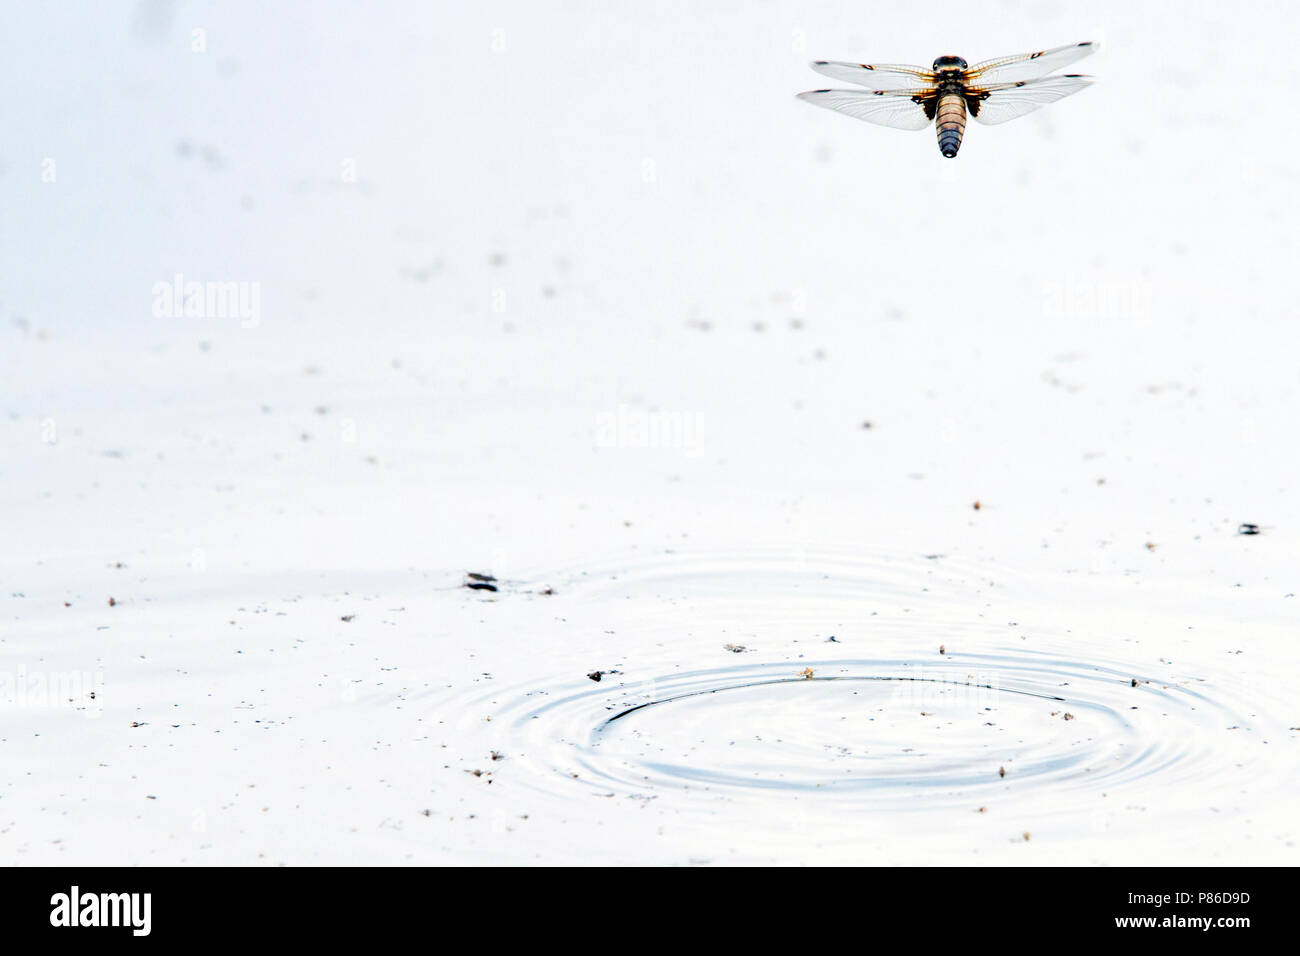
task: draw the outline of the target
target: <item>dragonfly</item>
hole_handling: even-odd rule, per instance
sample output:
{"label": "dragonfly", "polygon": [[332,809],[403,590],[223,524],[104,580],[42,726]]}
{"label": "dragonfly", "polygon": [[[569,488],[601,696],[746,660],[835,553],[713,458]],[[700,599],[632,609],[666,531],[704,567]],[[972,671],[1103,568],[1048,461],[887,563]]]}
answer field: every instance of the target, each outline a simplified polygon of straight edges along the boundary
{"label": "dragonfly", "polygon": [[968,114],[985,125],[1005,123],[1087,87],[1093,78],[1079,74],[1048,75],[1096,51],[1098,43],[1084,42],[1041,51],[986,60],[969,67],[963,58],[949,55],[937,58],[929,70],[915,66],[892,64],[863,64],[834,61],[814,61],[812,68],[822,74],[867,88],[863,90],[822,89],[798,94],[802,100],[876,124],[901,129],[920,130],[934,122],[941,154],[953,159],[961,146]]}

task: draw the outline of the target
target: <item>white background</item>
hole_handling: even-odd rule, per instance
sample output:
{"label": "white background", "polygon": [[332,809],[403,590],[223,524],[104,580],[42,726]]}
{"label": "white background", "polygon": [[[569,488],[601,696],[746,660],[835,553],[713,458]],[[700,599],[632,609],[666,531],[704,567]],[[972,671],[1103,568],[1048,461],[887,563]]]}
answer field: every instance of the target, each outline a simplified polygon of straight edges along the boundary
{"label": "white background", "polygon": [[[0,736],[0,855],[13,862],[591,861],[1294,862],[1295,711],[1297,550],[1296,128],[1287,111],[1296,15],[1291,4],[823,3],[145,3],[7,6],[0,16],[0,488],[0,672],[99,674],[98,715],[10,695]],[[567,816],[534,810],[531,830],[473,830],[479,779],[461,772],[512,741],[437,730],[465,717],[465,690],[484,676],[552,686],[673,640],[659,663],[715,663],[724,636],[670,597],[701,562],[726,554],[729,586],[744,594],[748,555],[785,554],[806,570],[828,554],[917,563],[892,600],[916,602],[931,553],[953,559],[949,600],[916,642],[931,654],[944,625],[983,615],[1029,624],[1066,653],[1193,675],[1258,708],[1268,756],[1226,808],[1172,797],[1157,775],[1113,826],[1019,802],[995,827],[971,832],[963,816],[845,841],[755,839],[751,816],[674,834],[672,794],[659,795],[657,828],[581,804],[618,838],[578,848]],[[827,84],[806,66],[814,58],[923,63],[949,52],[973,61],[1085,40],[1102,50],[1071,69],[1098,75],[1094,87],[1005,127],[970,125],[958,159],[942,159],[931,131],[904,134],[810,108],[793,94]],[[185,279],[257,283],[258,321],[154,315],[154,285]],[[684,555],[666,585],[588,600],[565,591],[593,567],[614,573],[669,552]],[[780,655],[795,632],[774,585],[761,608],[740,597],[711,611]],[[555,602],[489,601],[458,587],[467,568],[556,591]],[[1232,778],[1234,744],[1212,744],[1214,776]],[[836,621],[867,613],[843,594]],[[529,813],[522,794],[495,812]]]}

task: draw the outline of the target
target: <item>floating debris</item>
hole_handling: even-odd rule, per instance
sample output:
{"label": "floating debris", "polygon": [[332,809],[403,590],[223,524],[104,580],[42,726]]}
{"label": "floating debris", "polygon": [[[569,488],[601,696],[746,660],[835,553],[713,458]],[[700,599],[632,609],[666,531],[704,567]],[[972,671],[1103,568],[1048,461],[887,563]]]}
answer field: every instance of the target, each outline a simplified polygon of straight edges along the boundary
{"label": "floating debris", "polygon": [[615,670],[609,670],[603,671],[597,670],[588,673],[586,676],[590,679],[597,682],[601,681],[602,677],[606,675],[616,675],[621,674],[621,671]]}
{"label": "floating debris", "polygon": [[799,676],[806,680],[812,679],[814,675],[814,671],[811,667],[807,667],[799,672]]}
{"label": "floating debris", "polygon": [[466,578],[465,587],[475,590],[484,590],[494,592],[498,591],[496,584],[497,579],[493,575],[484,573],[472,572],[466,572]]}
{"label": "floating debris", "polygon": [[939,650],[940,655],[946,655],[946,645],[940,645]]}
{"label": "floating debris", "polygon": [[975,500],[972,506],[974,510],[978,511],[982,509],[982,504],[980,500]]}
{"label": "floating debris", "polygon": [[998,773],[1000,778],[1004,778],[1006,776],[1006,772],[1005,767],[999,767]]}
{"label": "floating debris", "polygon": [[356,615],[354,614],[342,615],[340,619],[343,622],[350,622],[355,619]]}
{"label": "floating debris", "polygon": [[724,650],[734,653],[744,653],[748,648],[744,645],[729,643],[724,645]]}
{"label": "floating debris", "polygon": [[1261,529],[1257,524],[1249,523],[1244,523],[1239,525],[1237,533],[1241,535],[1258,535]]}

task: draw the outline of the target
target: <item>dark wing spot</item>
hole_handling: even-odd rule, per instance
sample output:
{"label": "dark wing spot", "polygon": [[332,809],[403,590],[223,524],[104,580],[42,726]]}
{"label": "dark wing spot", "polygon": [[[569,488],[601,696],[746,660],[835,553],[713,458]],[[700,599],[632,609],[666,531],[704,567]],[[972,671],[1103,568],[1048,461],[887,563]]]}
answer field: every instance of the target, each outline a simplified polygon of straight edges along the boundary
{"label": "dark wing spot", "polygon": [[1031,55],[1029,59],[1035,59],[1043,55],[1044,51],[1040,51]]}

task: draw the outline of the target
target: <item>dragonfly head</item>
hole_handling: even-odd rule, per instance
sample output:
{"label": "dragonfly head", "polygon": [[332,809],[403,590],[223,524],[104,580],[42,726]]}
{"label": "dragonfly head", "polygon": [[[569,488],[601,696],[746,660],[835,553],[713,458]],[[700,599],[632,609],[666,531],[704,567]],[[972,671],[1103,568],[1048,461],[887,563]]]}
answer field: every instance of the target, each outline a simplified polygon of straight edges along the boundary
{"label": "dragonfly head", "polygon": [[948,55],[937,58],[934,62],[932,68],[936,72],[954,70],[966,70],[968,66],[967,62],[961,57]]}

